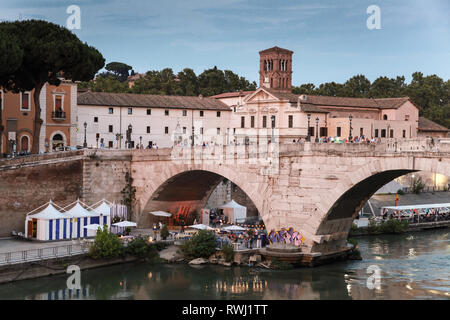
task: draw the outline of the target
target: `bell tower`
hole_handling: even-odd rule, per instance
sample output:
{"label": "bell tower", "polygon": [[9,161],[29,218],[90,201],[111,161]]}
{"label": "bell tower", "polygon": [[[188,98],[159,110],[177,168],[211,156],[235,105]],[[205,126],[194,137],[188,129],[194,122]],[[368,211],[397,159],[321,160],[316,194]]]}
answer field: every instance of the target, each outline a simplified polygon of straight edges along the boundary
{"label": "bell tower", "polygon": [[292,88],[292,59],[293,51],[281,48],[275,46],[275,47],[268,49],[259,52],[260,56],[260,87],[268,88],[274,90],[274,91],[290,93]]}

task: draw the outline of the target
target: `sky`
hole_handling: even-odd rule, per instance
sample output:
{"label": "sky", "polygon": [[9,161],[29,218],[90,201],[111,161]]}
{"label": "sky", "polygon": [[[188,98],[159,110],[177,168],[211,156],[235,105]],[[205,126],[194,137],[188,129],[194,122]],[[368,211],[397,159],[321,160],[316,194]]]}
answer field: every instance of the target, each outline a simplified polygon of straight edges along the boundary
{"label": "sky", "polygon": [[[426,75],[436,74],[445,80],[450,79],[450,0],[444,0],[258,0],[42,0],[0,0],[0,21],[7,21],[33,19],[41,19],[66,26],[70,13],[65,12],[70,5],[77,5],[80,9],[80,29],[72,30],[81,40],[98,49],[106,59],[106,63],[118,61],[130,64],[137,73],[169,67],[176,73],[187,67],[192,68],[198,74],[208,68],[228,69],[252,81],[259,81],[259,51],[275,46],[293,50],[293,86],[305,83],[344,82],[353,75],[364,74],[371,82],[380,76],[396,77],[403,74],[409,83],[412,72],[421,71]],[[372,21],[373,11],[367,12],[370,5],[379,6],[380,29],[368,29],[367,20]]]}

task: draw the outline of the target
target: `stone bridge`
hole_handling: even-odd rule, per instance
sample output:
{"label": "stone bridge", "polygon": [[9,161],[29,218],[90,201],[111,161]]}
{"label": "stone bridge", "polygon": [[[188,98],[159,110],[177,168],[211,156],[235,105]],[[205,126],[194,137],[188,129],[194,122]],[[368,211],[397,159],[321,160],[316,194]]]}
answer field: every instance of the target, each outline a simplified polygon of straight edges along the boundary
{"label": "stone bridge", "polygon": [[[24,214],[31,204],[38,206],[53,197],[55,201],[69,202],[79,197],[89,204],[104,198],[114,202],[123,199],[121,192],[125,185],[125,173],[130,172],[137,192],[133,220],[137,221],[139,227],[149,227],[151,222],[150,210],[173,210],[181,205],[185,205],[199,212],[216,186],[225,178],[237,185],[251,198],[264,222],[268,231],[292,227],[306,238],[303,251],[307,253],[331,253],[341,251],[346,245],[346,239],[353,220],[360,208],[380,187],[399,176],[416,171],[435,172],[450,176],[450,143],[434,142],[427,140],[389,140],[384,143],[374,144],[287,144],[258,150],[256,146],[240,146],[146,150],[89,150],[66,153],[58,158],[46,159],[52,155],[35,156],[28,159],[0,161],[1,192],[8,189],[7,197],[1,194],[0,205],[8,205],[9,211],[8,215],[0,208],[0,226],[12,214],[17,214],[22,224]],[[49,166],[58,172],[61,165],[64,169],[58,175],[37,177],[42,172],[51,172]],[[28,196],[23,195],[24,188],[28,190],[46,190]],[[20,168],[21,181],[16,185],[13,179],[18,173]],[[50,180],[56,177],[58,184],[53,186]],[[14,208],[9,203],[19,203]],[[68,167],[69,162],[77,164]]]}

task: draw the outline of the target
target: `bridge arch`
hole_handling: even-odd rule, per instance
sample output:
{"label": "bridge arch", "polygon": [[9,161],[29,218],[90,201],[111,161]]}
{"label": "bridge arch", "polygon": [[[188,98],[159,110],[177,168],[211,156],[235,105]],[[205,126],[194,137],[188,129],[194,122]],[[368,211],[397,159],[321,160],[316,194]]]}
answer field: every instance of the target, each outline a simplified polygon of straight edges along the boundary
{"label": "bridge arch", "polygon": [[[409,173],[421,171],[431,172],[444,174],[450,177],[450,161],[448,158],[428,157],[389,157],[374,161],[368,164],[360,166],[357,170],[347,174],[341,179],[341,183],[329,192],[321,204],[323,215],[321,219],[317,220],[316,242],[313,246],[313,251],[327,251],[323,248],[327,246],[329,250],[337,249],[344,244],[353,221],[359,211],[367,200],[379,189],[384,185],[398,177]],[[330,245],[330,241],[334,241],[334,245]]]}
{"label": "bridge arch", "polygon": [[[236,169],[219,165],[215,166],[203,165],[196,166],[180,165],[166,165],[160,168],[156,167],[152,170],[147,167],[143,168],[132,168],[136,187],[136,197],[138,201],[138,214],[136,218],[139,227],[150,227],[151,218],[149,212],[159,210],[165,210],[173,213],[178,206],[186,206],[199,213],[201,208],[205,207],[207,201],[212,193],[219,183],[226,179],[237,185],[248,197],[253,202],[264,222],[265,218],[263,214],[267,206],[265,194],[269,191],[265,184],[257,184],[257,180],[256,174],[239,172]],[[153,171],[155,175],[149,174],[149,171]]]}

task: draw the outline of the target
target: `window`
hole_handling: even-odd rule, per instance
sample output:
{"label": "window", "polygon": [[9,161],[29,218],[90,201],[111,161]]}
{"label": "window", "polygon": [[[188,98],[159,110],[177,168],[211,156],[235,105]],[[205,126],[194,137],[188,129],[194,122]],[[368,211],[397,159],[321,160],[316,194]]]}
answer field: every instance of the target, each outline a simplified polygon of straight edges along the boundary
{"label": "window", "polygon": [[262,123],[262,127],[265,128],[267,127],[267,116],[263,116]]}
{"label": "window", "polygon": [[320,127],[320,136],[323,137],[327,137],[328,135],[328,131],[327,129],[329,128],[325,127]]}
{"label": "window", "polygon": [[128,108],[128,114],[131,115],[132,113],[132,108]]}
{"label": "window", "polygon": [[98,123],[98,117],[94,117],[94,123]]}
{"label": "window", "polygon": [[409,121],[409,115],[405,115],[405,121]]}
{"label": "window", "polygon": [[251,116],[251,128],[254,128],[255,126],[255,116]]}
{"label": "window", "polygon": [[151,115],[151,109],[147,109],[146,111],[147,115]]}
{"label": "window", "polygon": [[335,134],[339,137],[341,137],[342,132],[342,128],[341,127],[337,127],[337,134]]}
{"label": "window", "polygon": [[360,137],[364,135],[364,129],[362,128],[360,128]]}
{"label": "window", "polygon": [[169,116],[169,111],[167,108],[165,111],[165,116]]}
{"label": "window", "polygon": [[[311,136],[309,137],[314,136],[315,131],[314,127],[309,127],[309,136]],[[338,131],[339,132],[340,132],[339,128]]]}
{"label": "window", "polygon": [[183,116],[187,116],[187,110],[182,110],[182,114]]}
{"label": "window", "polygon": [[113,141],[108,141],[108,146],[109,148],[113,148]]}
{"label": "window", "polygon": [[152,127],[148,126],[146,127],[146,131],[148,134],[151,133],[151,128]]}
{"label": "window", "polygon": [[183,127],[183,134],[187,134],[186,133],[187,128],[185,127]]}
{"label": "window", "polygon": [[402,137],[405,138],[406,138],[406,130],[403,130],[402,133]]}
{"label": "window", "polygon": [[392,129],[390,129],[390,138],[393,138],[394,136],[394,130]]}
{"label": "window", "polygon": [[219,111],[217,111],[217,117],[221,117],[221,112]]}
{"label": "window", "polygon": [[381,132],[381,138],[385,138],[386,136],[386,129],[382,129]]}
{"label": "window", "polygon": [[165,127],[165,134],[168,134],[169,132],[169,128],[167,127]]}
{"label": "window", "polygon": [[109,132],[112,133],[113,131],[113,125],[109,125]]}
{"label": "window", "polygon": [[220,135],[220,128],[217,128],[217,135]]}
{"label": "window", "polygon": [[203,134],[203,127],[200,127],[200,134]]}
{"label": "window", "polygon": [[204,111],[200,111],[200,117],[203,117],[204,115]]}
{"label": "window", "polygon": [[241,128],[245,128],[245,117],[243,116],[241,116]]}
{"label": "window", "polygon": [[271,117],[272,122],[271,125],[272,123],[272,128],[275,128],[275,125],[276,117],[274,116]]}
{"label": "window", "polygon": [[375,129],[375,137],[376,139],[379,135],[379,130],[377,129]]}
{"label": "window", "polygon": [[21,103],[20,107],[21,111],[30,111],[31,109],[30,93],[28,92],[22,92],[21,95]]}
{"label": "window", "polygon": [[115,110],[113,108],[109,108],[108,112],[109,114],[113,114],[113,110]]}
{"label": "window", "polygon": [[388,116],[386,114],[384,115],[383,116],[383,120],[388,120]]}
{"label": "window", "polygon": [[289,128],[293,128],[293,115],[289,115],[288,118],[288,126]]}
{"label": "window", "polygon": [[55,95],[55,111],[61,111],[62,109],[62,96],[57,95],[56,97]]}

